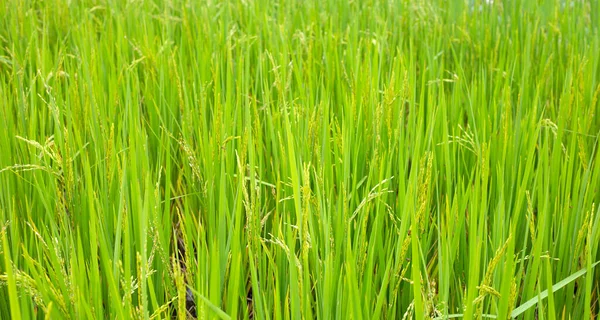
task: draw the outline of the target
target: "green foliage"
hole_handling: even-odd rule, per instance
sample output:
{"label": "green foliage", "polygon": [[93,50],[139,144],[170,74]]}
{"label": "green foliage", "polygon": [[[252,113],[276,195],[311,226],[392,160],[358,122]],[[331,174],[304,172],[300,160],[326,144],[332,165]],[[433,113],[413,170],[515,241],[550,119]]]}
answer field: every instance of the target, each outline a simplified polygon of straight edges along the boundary
{"label": "green foliage", "polygon": [[49,0],[9,0],[0,2],[0,319],[186,319],[194,303],[198,318],[243,319],[357,319],[448,318],[591,319],[600,314],[600,272],[594,264],[600,260],[600,162],[598,158],[600,131],[600,6],[597,1],[371,0],[358,1],[174,0]]}

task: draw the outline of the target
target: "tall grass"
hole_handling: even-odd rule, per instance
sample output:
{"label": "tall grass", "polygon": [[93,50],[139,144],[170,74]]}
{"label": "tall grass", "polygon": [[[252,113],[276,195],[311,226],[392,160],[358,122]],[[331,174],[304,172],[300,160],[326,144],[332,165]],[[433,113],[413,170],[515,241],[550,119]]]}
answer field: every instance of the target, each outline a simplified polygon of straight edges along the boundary
{"label": "tall grass", "polygon": [[102,0],[67,1],[8,0],[0,2],[0,319],[183,319],[187,317],[233,319],[364,319],[517,317],[523,319],[595,319],[600,311],[600,272],[594,263],[600,259],[600,163],[597,150],[600,136],[600,4],[596,1],[478,1],[382,1],[150,0],[128,1]]}

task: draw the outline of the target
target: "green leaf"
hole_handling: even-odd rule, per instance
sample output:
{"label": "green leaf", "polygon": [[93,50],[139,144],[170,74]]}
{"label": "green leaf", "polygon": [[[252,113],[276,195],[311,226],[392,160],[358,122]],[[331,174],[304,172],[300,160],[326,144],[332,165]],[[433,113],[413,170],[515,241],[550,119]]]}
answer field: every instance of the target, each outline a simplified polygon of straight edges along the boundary
{"label": "green leaf", "polygon": [[212,303],[212,302],[190,286],[187,287],[198,297],[220,318],[225,320],[229,320],[232,318],[217,306]]}
{"label": "green leaf", "polygon": [[[517,317],[538,303],[538,301],[545,299],[548,295],[548,290],[544,290],[537,296],[529,300],[521,305],[517,308],[512,311],[511,315],[512,319]],[[588,268],[584,268],[576,272],[552,286],[552,293],[554,293],[583,275],[588,272]],[[600,260],[591,266],[590,270],[600,263]]]}

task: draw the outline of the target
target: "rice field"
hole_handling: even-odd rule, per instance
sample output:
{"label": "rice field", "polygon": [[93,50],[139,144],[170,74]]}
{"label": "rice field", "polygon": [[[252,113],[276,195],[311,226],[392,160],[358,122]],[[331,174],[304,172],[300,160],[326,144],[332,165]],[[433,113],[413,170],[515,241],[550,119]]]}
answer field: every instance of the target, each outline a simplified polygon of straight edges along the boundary
{"label": "rice field", "polygon": [[257,0],[0,0],[0,319],[599,319],[600,309],[600,178],[600,2],[596,0],[293,0],[279,1]]}

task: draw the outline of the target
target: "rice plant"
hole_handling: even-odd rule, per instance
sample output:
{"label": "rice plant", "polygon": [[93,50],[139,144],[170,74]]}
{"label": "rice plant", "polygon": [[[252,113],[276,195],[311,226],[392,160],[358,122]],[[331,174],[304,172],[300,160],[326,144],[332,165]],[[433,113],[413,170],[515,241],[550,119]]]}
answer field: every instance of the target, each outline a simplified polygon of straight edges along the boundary
{"label": "rice plant", "polygon": [[0,12],[0,319],[509,319],[598,319],[600,312],[600,188],[600,3],[596,0],[332,0],[278,1],[256,0],[2,0]]}

